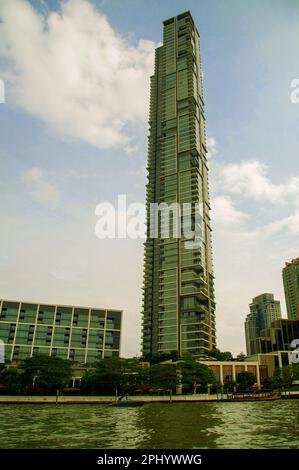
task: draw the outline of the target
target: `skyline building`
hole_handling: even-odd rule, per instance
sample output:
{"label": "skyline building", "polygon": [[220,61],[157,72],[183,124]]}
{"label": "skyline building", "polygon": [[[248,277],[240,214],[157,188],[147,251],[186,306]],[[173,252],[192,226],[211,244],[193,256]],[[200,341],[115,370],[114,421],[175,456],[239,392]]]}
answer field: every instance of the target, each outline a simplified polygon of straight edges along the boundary
{"label": "skyline building", "polygon": [[287,312],[288,320],[299,320],[299,258],[291,259],[291,262],[286,262],[283,271],[283,280]]}
{"label": "skyline building", "polygon": [[[208,168],[206,154],[204,105],[202,89],[202,76],[199,45],[199,34],[190,13],[189,11],[164,21],[163,45],[156,49],[154,74],[151,79],[148,155],[148,177],[146,203],[147,213],[147,238],[145,244],[144,265],[142,355],[163,352],[177,351],[181,354],[188,353],[195,357],[199,357],[216,346],[215,320],[214,283],[212,260],[209,192],[208,187]],[[189,204],[190,210],[190,227],[194,234],[200,225],[201,235],[201,243],[187,244],[188,234],[181,237],[175,236],[175,231],[182,221],[181,213],[174,212],[166,214],[159,210],[157,219],[154,218],[151,209],[154,204],[176,205],[180,208]],[[169,237],[163,237],[161,234],[167,223],[172,230]],[[153,224],[159,228],[158,237],[152,237]],[[200,207],[201,213],[200,223],[196,217],[196,206]]]}
{"label": "skyline building", "polygon": [[122,311],[63,305],[55,305],[36,303],[4,300],[0,300],[0,338],[5,344],[5,361],[17,362],[35,354],[45,354],[49,356],[55,356],[65,359],[69,359],[78,364],[92,363],[104,357],[119,357]]}
{"label": "skyline building", "polygon": [[281,319],[281,310],[280,301],[274,299],[274,295],[270,293],[265,293],[253,298],[251,304],[249,305],[250,311],[246,318],[245,327],[246,349],[249,356],[257,353],[257,339],[260,335],[261,331],[270,327],[272,322],[275,320]]}
{"label": "skyline building", "polygon": [[291,352],[295,350],[292,344],[293,341],[299,338],[299,320],[291,320],[282,318],[272,321],[271,325],[262,330],[256,340],[256,350],[255,354],[263,354],[280,352],[282,356],[283,365],[288,365]]}

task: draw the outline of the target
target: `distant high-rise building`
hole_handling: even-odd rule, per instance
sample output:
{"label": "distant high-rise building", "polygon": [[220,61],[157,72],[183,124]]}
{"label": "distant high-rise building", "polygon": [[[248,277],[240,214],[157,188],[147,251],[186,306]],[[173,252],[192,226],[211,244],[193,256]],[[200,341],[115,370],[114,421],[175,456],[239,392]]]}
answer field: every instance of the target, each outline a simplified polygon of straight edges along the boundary
{"label": "distant high-rise building", "polygon": [[246,316],[245,327],[245,331],[247,355],[256,354],[257,350],[256,341],[259,336],[261,331],[269,327],[273,321],[281,318],[281,311],[280,302],[274,299],[274,295],[270,293],[264,293],[254,298],[249,306],[251,312]]}
{"label": "distant high-rise building", "polygon": [[0,300],[0,339],[4,342],[5,350],[5,361],[17,362],[35,354],[41,354],[69,359],[78,364],[92,363],[102,358],[113,357],[118,357],[120,349],[120,336],[122,311],[83,307],[59,305],[54,305],[4,300]]}
{"label": "distant high-rise building", "polygon": [[[216,346],[215,329],[215,314],[210,219],[209,215],[208,170],[206,154],[204,106],[202,91],[201,69],[199,47],[199,34],[190,13],[186,12],[178,16],[164,21],[163,46],[156,48],[155,65],[155,72],[151,79],[150,118],[150,130],[148,152],[147,219],[147,239],[145,245],[144,279],[143,332],[142,347],[143,355],[177,350],[180,354],[189,353],[196,357],[202,355]],[[151,233],[153,222],[151,215],[152,204],[192,204],[192,231],[196,225],[194,218],[194,205],[202,206],[202,245],[190,249],[184,238],[173,237],[171,238],[153,237]],[[159,214],[157,225],[160,229],[166,220]],[[175,215],[172,220],[174,226]]]}
{"label": "distant high-rise building", "polygon": [[288,319],[293,320],[299,319],[299,258],[295,258],[290,262],[286,262],[283,271],[283,279],[285,296],[287,311]]}
{"label": "distant high-rise building", "polygon": [[272,322],[270,326],[262,330],[256,340],[256,349],[255,354],[260,353],[268,353],[280,351],[294,351],[294,346],[291,345],[294,340],[299,339],[299,320],[279,319]]}

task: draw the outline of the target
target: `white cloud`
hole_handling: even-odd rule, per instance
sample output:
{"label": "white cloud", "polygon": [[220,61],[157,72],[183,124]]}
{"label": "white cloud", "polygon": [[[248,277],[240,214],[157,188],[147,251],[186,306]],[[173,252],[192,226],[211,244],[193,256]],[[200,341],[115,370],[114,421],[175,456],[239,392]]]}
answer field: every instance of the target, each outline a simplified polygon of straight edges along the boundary
{"label": "white cloud", "polygon": [[272,235],[278,232],[283,230],[287,231],[291,234],[295,234],[299,235],[299,209],[298,209],[290,215],[281,219],[271,222],[266,228],[265,233],[268,235]]}
{"label": "white cloud", "polygon": [[26,0],[12,0],[8,2],[1,2],[0,11],[1,18],[0,27],[1,42],[0,47],[0,54],[8,59],[7,69],[3,71],[11,85],[12,92],[17,103],[28,112],[38,117],[62,134],[86,142],[99,148],[107,148],[130,144],[130,139],[126,131],[126,126],[147,122],[149,87],[149,78],[153,71],[154,52],[155,42],[141,39],[135,47],[114,31],[105,17],[101,14],[86,0],[69,0],[61,3],[61,13],[49,12],[47,16],[39,15]]}
{"label": "white cloud", "polygon": [[236,353],[244,348],[244,321],[249,309],[248,305],[253,297],[263,292],[273,292],[276,298],[281,301],[282,311],[285,316],[284,294],[281,271],[286,261],[299,255],[299,177],[295,175],[290,177],[282,183],[275,183],[271,177],[271,170],[263,162],[256,160],[248,160],[237,163],[219,163],[216,159],[211,166],[211,186],[212,190],[211,207],[211,221],[213,229],[213,248],[215,267],[215,282],[217,309],[216,315],[219,344],[220,349],[232,350]]}
{"label": "white cloud", "polygon": [[36,182],[41,180],[42,176],[42,172],[39,168],[35,167],[34,167],[29,170],[25,172],[23,176],[23,180],[29,182]]}
{"label": "white cloud", "polygon": [[271,182],[268,173],[268,167],[259,161],[244,161],[240,163],[223,165],[218,167],[216,171],[215,186],[215,190],[222,190],[228,193],[244,197],[253,199],[257,201],[264,201],[277,204],[289,202],[291,197],[294,203],[299,202],[299,177],[292,177],[284,184],[275,184]]}
{"label": "white cloud", "polygon": [[218,152],[216,139],[213,137],[208,137],[206,141],[208,153],[207,154],[207,158],[209,159],[215,156]]}
{"label": "white cloud", "polygon": [[44,178],[43,173],[39,168],[34,167],[23,173],[22,178],[23,182],[27,184],[31,195],[32,199],[40,204],[53,208],[57,207],[59,204],[61,199],[61,195],[57,188],[52,184],[50,183]]}
{"label": "white cloud", "polygon": [[137,144],[135,145],[129,145],[124,148],[125,153],[129,156],[135,155],[138,150],[139,150],[139,146]]}
{"label": "white cloud", "polygon": [[[270,237],[279,232],[284,231],[293,234],[299,234],[299,176],[292,176],[282,184],[276,184],[271,181],[269,174],[269,168],[261,162],[257,161],[244,161],[240,163],[216,165],[212,167],[213,191],[214,197],[212,203],[215,222],[224,224],[225,220],[230,223],[240,223],[240,229],[245,220],[253,222],[246,229],[247,237]],[[254,213],[254,222],[246,213],[250,201],[250,211]],[[234,208],[236,204],[242,208],[242,213]]]}
{"label": "white cloud", "polygon": [[218,196],[212,200],[212,208],[211,215],[212,221],[218,224],[224,225],[241,224],[248,219],[248,215],[243,212],[236,209],[233,204],[232,199],[228,196]]}

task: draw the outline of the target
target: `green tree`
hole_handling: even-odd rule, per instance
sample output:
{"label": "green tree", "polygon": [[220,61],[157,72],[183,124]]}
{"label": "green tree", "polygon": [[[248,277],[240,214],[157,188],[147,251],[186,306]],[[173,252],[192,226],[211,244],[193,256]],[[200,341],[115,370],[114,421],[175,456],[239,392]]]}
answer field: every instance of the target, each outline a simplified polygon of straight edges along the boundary
{"label": "green tree", "polygon": [[283,383],[281,369],[277,368],[274,372],[272,378],[274,384],[279,387],[282,387]]}
{"label": "green tree", "polygon": [[292,365],[290,365],[282,367],[282,372],[283,384],[285,387],[289,387],[292,385],[294,374],[294,369]]}
{"label": "green tree", "polygon": [[277,388],[277,384],[274,379],[273,377],[266,377],[262,382],[262,384],[265,390],[272,390],[276,388]]}
{"label": "green tree", "polygon": [[233,360],[233,356],[231,352],[227,351],[225,352],[221,352],[219,349],[215,348],[208,353],[209,356],[214,358],[219,361],[231,361]]}
{"label": "green tree", "polygon": [[88,393],[97,393],[110,395],[115,393],[122,394],[127,392],[131,392],[148,382],[148,370],[143,368],[139,360],[135,358],[131,359],[113,358],[106,358],[99,361],[95,364],[95,370],[86,372],[81,380],[80,387],[83,392]]}
{"label": "green tree", "polygon": [[4,385],[7,392],[7,393],[12,394],[22,394],[24,390],[25,381],[24,380],[24,374],[16,367],[9,367],[2,370],[0,376],[0,383]]}
{"label": "green tree", "polygon": [[241,352],[237,355],[237,358],[236,356],[237,361],[244,362],[247,356],[246,357],[245,353]]}
{"label": "green tree", "polygon": [[226,390],[230,392],[233,392],[235,389],[237,385],[237,382],[233,380],[227,380],[225,381],[223,386],[224,390]]}
{"label": "green tree", "polygon": [[180,372],[180,378],[182,385],[192,388],[195,392],[198,385],[205,388],[209,384],[213,384],[216,380],[214,373],[209,369],[207,365],[197,362],[193,360],[187,360],[179,363],[178,368]]}
{"label": "green tree", "polygon": [[121,363],[118,358],[109,358],[101,360],[95,364],[96,368],[94,379],[94,390],[102,394],[113,394],[118,391],[122,382],[122,378]]}
{"label": "green tree", "polygon": [[213,348],[213,349],[207,352],[207,355],[217,360],[220,360],[221,352],[218,348]]}
{"label": "green tree", "polygon": [[36,389],[40,389],[44,393],[52,393],[57,391],[55,390],[62,390],[69,382],[72,376],[71,361],[57,357],[53,357],[44,355],[36,355],[32,357],[25,359],[21,365],[24,376],[25,382],[27,386],[32,386]]}
{"label": "green tree", "polygon": [[238,388],[241,390],[251,390],[256,381],[256,377],[253,373],[245,371],[237,374],[237,380]]}
{"label": "green tree", "polygon": [[96,372],[93,370],[87,370],[82,377],[80,381],[80,389],[83,393],[92,394],[96,391]]}
{"label": "green tree", "polygon": [[174,350],[173,351],[167,352],[160,352],[152,354],[148,353],[144,355],[141,359],[141,360],[145,361],[150,362],[151,365],[157,364],[162,362],[169,361],[175,362],[179,360],[180,358],[178,351]]}
{"label": "green tree", "polygon": [[293,380],[299,380],[299,364],[294,364],[292,365],[293,375]]}
{"label": "green tree", "polygon": [[155,388],[160,388],[166,390],[170,389],[174,391],[176,390],[177,380],[177,369],[176,364],[170,364],[155,364],[151,366],[149,375],[150,379],[150,384]]}
{"label": "green tree", "polygon": [[121,372],[122,376],[122,380],[121,387],[122,392],[132,392],[137,389],[144,385],[148,384],[149,380],[149,370],[142,367],[141,363],[138,359],[134,358],[132,359],[121,359],[122,363]]}
{"label": "green tree", "polygon": [[[285,366],[281,368],[275,370],[273,376],[273,380],[275,385],[281,388],[282,387],[290,387],[292,384],[294,377],[294,366],[288,365],[290,366]],[[297,369],[295,369],[295,374],[297,373]]]}
{"label": "green tree", "polygon": [[216,379],[214,383],[212,385],[210,389],[211,394],[212,393],[216,393],[220,390],[222,389],[222,383],[218,380]]}

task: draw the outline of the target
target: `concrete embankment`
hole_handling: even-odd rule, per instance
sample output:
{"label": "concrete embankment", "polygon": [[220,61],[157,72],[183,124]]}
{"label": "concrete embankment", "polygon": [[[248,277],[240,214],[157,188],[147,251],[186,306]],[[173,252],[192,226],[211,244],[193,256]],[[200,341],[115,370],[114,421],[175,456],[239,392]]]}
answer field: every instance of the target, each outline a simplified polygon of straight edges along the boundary
{"label": "concrete embankment", "polygon": [[[56,404],[58,401],[58,404],[107,404],[115,402],[115,398],[111,396],[59,396],[58,399],[54,396],[0,396],[0,404]],[[128,397],[128,400],[135,400],[142,401],[145,403],[180,403],[191,402],[214,401],[221,401],[221,395],[216,395],[198,394],[196,395],[178,395],[170,397],[171,396],[132,396]],[[227,395],[223,395],[222,399],[226,401],[227,399]]]}
{"label": "concrete embankment", "polygon": [[[109,396],[59,396],[58,398],[55,396],[0,396],[0,404],[78,404],[109,404],[115,402],[115,397]],[[147,395],[143,396],[131,396],[127,398],[130,400],[135,400],[142,401],[145,403],[168,403],[205,402],[220,402],[231,401],[231,395],[221,394],[196,394],[192,395],[175,395],[171,397],[166,395],[164,396],[151,396]],[[283,392],[281,396],[282,399],[286,399],[299,398],[299,394],[298,390],[293,392]],[[263,398],[259,398],[260,401]]]}

